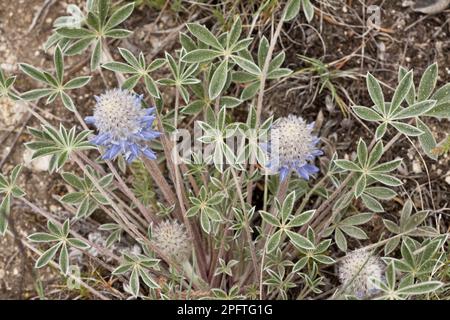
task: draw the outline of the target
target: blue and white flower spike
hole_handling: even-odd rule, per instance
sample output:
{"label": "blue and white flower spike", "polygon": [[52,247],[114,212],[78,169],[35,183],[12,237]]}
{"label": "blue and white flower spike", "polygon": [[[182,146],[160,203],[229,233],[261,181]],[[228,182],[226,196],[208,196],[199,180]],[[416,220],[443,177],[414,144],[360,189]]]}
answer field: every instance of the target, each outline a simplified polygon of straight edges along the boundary
{"label": "blue and white flower spike", "polygon": [[319,172],[319,168],[312,163],[316,157],[324,153],[316,147],[320,139],[312,134],[314,123],[307,124],[302,118],[291,114],[287,117],[283,117],[274,123],[271,129],[269,144],[265,147],[269,157],[268,169],[274,172],[278,172],[280,176],[280,180],[284,181],[292,170],[295,170],[301,178],[308,180],[311,175]]}
{"label": "blue and white flower spike", "polygon": [[97,103],[94,109],[94,114],[85,118],[86,123],[90,124],[94,124],[99,132],[90,142],[96,145],[105,147],[105,152],[101,159],[110,160],[114,159],[122,153],[128,164],[142,155],[151,160],[156,159],[156,154],[148,146],[148,142],[159,137],[161,133],[153,130],[152,127],[155,118],[154,114],[155,108],[144,109],[141,105],[143,96],[135,94],[127,90],[118,89],[109,90],[95,99]]}

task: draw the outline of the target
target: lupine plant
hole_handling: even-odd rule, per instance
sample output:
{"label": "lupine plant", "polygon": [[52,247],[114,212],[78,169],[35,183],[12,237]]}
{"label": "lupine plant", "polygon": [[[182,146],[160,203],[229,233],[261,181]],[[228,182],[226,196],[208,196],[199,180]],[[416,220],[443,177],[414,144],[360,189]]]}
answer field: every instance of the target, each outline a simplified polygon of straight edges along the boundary
{"label": "lupine plant", "polygon": [[[439,67],[434,63],[423,74],[416,89],[412,71],[400,67],[397,86],[390,93],[373,74],[367,73],[367,91],[372,101],[366,106],[351,106],[352,115],[374,130],[354,143],[355,157],[349,157],[340,152],[329,153],[312,119],[300,112],[283,117],[276,111],[269,115],[264,109],[268,84],[288,79],[294,72],[284,65],[286,54],[278,45],[282,28],[296,19],[313,20],[315,1],[305,0],[280,1],[272,10],[275,23],[272,34],[258,35],[238,17],[222,28],[214,28],[195,22],[187,23],[180,33],[178,49],[149,61],[147,53],[126,48],[126,39],[132,32],[123,25],[133,13],[134,3],[89,0],[84,7],[69,6],[70,16],[58,18],[45,48],[54,54],[54,66],[47,69],[20,63],[20,70],[34,81],[36,88],[20,93],[14,87],[15,76],[9,76],[0,70],[0,94],[10,99],[23,101],[40,124],[29,128],[30,140],[26,145],[33,153],[33,158],[51,156],[48,173],[61,178],[66,191],[55,197],[69,216],[62,218],[40,207],[21,188],[20,165],[0,177],[0,234],[9,235],[8,221],[12,207],[21,203],[45,221],[48,231],[30,234],[24,241],[32,250],[36,268],[54,267],[63,279],[74,279],[78,287],[67,286],[68,293],[85,290],[92,299],[317,299],[441,299],[449,291],[448,234],[440,226],[436,208],[419,207],[401,188],[405,181],[397,172],[406,154],[401,149],[394,159],[388,151],[401,139],[413,145],[418,141],[423,152],[435,161],[438,144],[426,122],[428,117],[450,118],[450,83],[435,90]],[[90,89],[89,83],[102,74],[109,74],[116,81],[113,88],[105,87],[91,93],[94,108],[80,107],[74,98],[73,89]],[[71,126],[48,119],[33,105],[44,103],[49,109],[59,98],[77,123]],[[80,55],[90,61],[91,74],[77,77],[70,76],[64,61]],[[91,237],[92,227],[104,237],[101,242]],[[178,152],[187,139],[190,147],[188,154]],[[379,228],[378,236],[367,236],[372,228]],[[269,1],[254,16],[256,22]],[[81,252],[82,260],[73,258],[73,252]],[[97,270],[85,277],[94,264]]]}

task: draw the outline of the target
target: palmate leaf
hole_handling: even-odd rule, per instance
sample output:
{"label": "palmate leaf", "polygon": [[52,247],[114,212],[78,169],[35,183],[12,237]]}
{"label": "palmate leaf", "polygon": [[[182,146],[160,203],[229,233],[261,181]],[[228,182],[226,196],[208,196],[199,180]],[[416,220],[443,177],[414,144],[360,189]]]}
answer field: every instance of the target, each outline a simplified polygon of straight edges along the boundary
{"label": "palmate leaf", "polygon": [[159,260],[157,259],[149,258],[143,255],[130,255],[124,254],[122,258],[122,262],[112,273],[115,275],[119,275],[127,273],[131,271],[128,286],[129,291],[136,297],[139,296],[140,288],[140,280],[142,280],[146,286],[150,289],[156,289],[160,287],[157,282],[153,279],[148,270],[159,270]]}
{"label": "palmate leaf", "polygon": [[[368,74],[367,81],[368,90],[376,107],[372,109],[358,106],[353,107],[353,111],[361,118],[367,121],[374,121],[381,122],[376,131],[376,139],[379,140],[383,137],[387,130],[388,125],[392,125],[399,132],[409,136],[417,136],[421,146],[425,153],[431,158],[436,160],[437,156],[434,151],[436,147],[436,141],[430,129],[420,117],[427,116],[438,118],[450,118],[450,84],[446,84],[434,92],[436,85],[438,74],[438,68],[436,62],[427,68],[422,75],[416,97],[416,90],[414,85],[412,72],[402,67],[399,68],[398,77],[399,84],[396,89],[391,103],[384,103],[387,110],[383,110],[383,102],[384,98],[378,81],[372,76]],[[416,126],[398,121],[413,118],[416,120]],[[409,107],[403,108],[400,106],[405,99]]]}
{"label": "palmate leaf", "polygon": [[221,222],[223,219],[219,211],[215,208],[226,196],[224,193],[220,192],[214,194],[212,193],[208,193],[205,187],[206,186],[202,186],[199,193],[198,197],[190,197],[190,201],[192,205],[190,209],[187,211],[186,216],[191,217],[200,214],[200,220],[203,231],[209,234],[211,231],[212,225],[211,221],[216,222]]}
{"label": "palmate leaf", "polygon": [[56,157],[56,161],[53,168],[49,170],[57,170],[63,166],[68,159],[69,155],[74,151],[86,150],[96,148],[87,141],[87,137],[91,131],[85,130],[76,135],[76,127],[74,127],[69,130],[65,129],[61,124],[59,130],[56,130],[47,126],[42,126],[42,130],[30,129],[30,133],[37,139],[34,141],[26,144],[27,147],[33,151],[32,159],[48,155],[52,155]]}
{"label": "palmate leaf", "polygon": [[16,165],[13,169],[8,177],[1,174],[0,175],[0,236],[5,235],[7,229],[8,223],[8,217],[10,212],[10,208],[13,200],[13,198],[19,198],[24,197],[25,193],[17,184],[17,180],[22,168],[21,165]]}
{"label": "palmate leaf", "polygon": [[[195,78],[195,74],[198,68],[198,64],[192,64],[190,65],[182,60],[185,55],[184,49],[182,49],[180,53],[180,58],[177,62],[173,56],[166,52],[165,57],[171,72],[173,79],[161,79],[157,81],[158,84],[165,85],[174,86],[187,105],[189,103],[190,95],[187,89],[187,86],[199,84],[197,83],[201,82]],[[150,82],[146,83],[147,87],[154,85],[154,83],[150,84]]]}
{"label": "palmate leaf", "polygon": [[367,239],[367,234],[361,228],[357,227],[366,223],[370,221],[374,214],[372,213],[359,213],[343,218],[344,215],[341,213],[337,213],[333,220],[333,224],[324,231],[324,236],[331,236],[334,232],[334,238],[337,245],[339,249],[345,252],[347,251],[347,240],[345,236],[361,240],[363,239]]}
{"label": "palmate leaf", "polygon": [[261,216],[266,223],[270,224],[273,228],[278,229],[267,239],[266,248],[267,252],[270,253],[277,249],[281,244],[282,237],[285,235],[289,238],[290,242],[298,248],[302,250],[311,250],[315,249],[315,245],[310,239],[305,237],[294,230],[296,228],[304,225],[310,221],[314,214],[315,210],[306,211],[298,215],[291,215],[296,198],[295,190],[289,194],[288,194],[282,204],[275,200],[277,215],[275,216],[267,212],[261,211]]}
{"label": "palmate leaf", "polygon": [[[195,38],[201,42],[198,46],[191,38],[184,34],[180,36],[181,41],[184,47],[185,54],[181,55],[181,60],[188,63],[198,63],[211,62],[218,59],[217,67],[209,78],[211,79],[208,90],[209,100],[212,100],[218,97],[228,85],[231,78],[228,74],[235,64],[246,72],[236,73],[236,81],[239,74],[247,78],[247,74],[251,74],[251,81],[241,94],[241,100],[249,99],[257,93],[260,74],[265,61],[267,50],[263,50],[264,47],[269,48],[263,43],[267,43],[267,39],[262,38],[258,54],[258,66],[253,60],[251,56],[246,49],[252,40],[251,38],[239,40],[242,29],[240,18],[237,18],[234,22],[231,30],[216,37],[208,30],[205,27],[198,24],[188,24],[188,28]],[[284,53],[280,53],[271,63],[269,67],[269,72],[267,76],[270,79],[276,79],[290,75],[292,70],[285,68],[279,68],[285,57]],[[240,80],[246,82],[250,79]]]}
{"label": "palmate leaf", "polygon": [[59,97],[67,109],[73,112],[76,110],[72,99],[66,91],[83,87],[90,81],[91,77],[89,76],[84,76],[75,78],[64,83],[64,55],[59,45],[57,45],[55,50],[54,57],[55,76],[45,71],[40,70],[28,64],[23,63],[19,65],[22,71],[29,76],[38,81],[45,84],[47,88],[33,89],[20,95],[25,100],[36,100],[44,97],[48,97],[46,104],[52,103],[57,97]]}
{"label": "palmate leaf", "polygon": [[388,231],[396,235],[402,233],[406,234],[402,237],[392,238],[386,246],[385,249],[386,254],[390,253],[397,247],[401,240],[404,236],[409,235],[413,236],[416,235],[420,236],[422,229],[423,228],[419,226],[424,222],[428,215],[428,211],[420,211],[412,214],[413,204],[411,200],[407,200],[404,204],[399,221],[397,223],[387,219],[383,219],[383,222]]}
{"label": "palmate leaf", "polygon": [[[418,116],[427,115],[436,109],[437,100],[427,100],[423,97],[429,97],[431,92],[421,93],[423,98],[416,103],[412,71],[408,71],[403,68],[399,68],[399,83],[395,90],[391,103],[385,103],[383,93],[379,81],[369,73],[367,76],[367,87],[371,98],[375,105],[373,109],[360,106],[353,107],[353,111],[363,120],[370,121],[381,122],[376,131],[376,139],[380,140],[386,132],[388,125],[392,125],[398,131],[408,136],[421,136],[425,131],[406,123],[400,122],[399,120],[414,118],[418,119]],[[426,86],[430,86],[434,89],[434,85],[429,84],[425,85],[428,81],[432,81],[431,79],[427,80],[425,75],[422,92]],[[409,107],[405,108],[400,107],[402,103],[406,98]],[[433,74],[432,67],[429,72]]]}
{"label": "palmate leaf", "polygon": [[396,169],[401,163],[403,159],[397,159],[383,163],[377,164],[383,154],[384,150],[383,144],[381,140],[375,145],[368,155],[367,144],[362,140],[360,140],[357,149],[357,158],[354,162],[342,159],[337,159],[333,161],[336,166],[346,171],[350,171],[356,173],[355,184],[353,191],[355,198],[361,198],[364,204],[371,210],[375,212],[383,212],[383,207],[376,198],[386,200],[392,198],[396,193],[384,187],[371,187],[367,193],[366,190],[373,182],[374,180],[390,187],[398,186],[402,184],[400,180],[388,174]]}
{"label": "palmate leaf", "polygon": [[0,97],[6,96],[13,100],[18,100],[19,98],[13,91],[13,86],[15,82],[16,78],[15,76],[9,77],[6,76],[1,68],[0,69]]}
{"label": "palmate leaf", "polygon": [[296,247],[304,256],[297,262],[293,268],[296,272],[308,265],[308,270],[312,271],[317,270],[318,266],[317,263],[327,265],[332,264],[335,262],[332,258],[327,256],[325,252],[328,249],[332,242],[331,239],[329,239],[319,242],[316,246],[316,236],[313,229],[309,226],[307,232],[307,237],[310,242],[314,244],[314,249],[309,249],[307,250],[302,248]]}
{"label": "palmate leaf", "polygon": [[[426,260],[421,259],[421,252],[432,244],[432,252],[444,244],[445,240],[441,243],[441,239],[436,239],[426,245],[427,240],[422,244],[407,237],[404,237],[401,248],[402,259],[388,258],[389,264],[386,270],[386,281],[379,280],[375,282],[376,287],[380,289],[381,293],[376,299],[405,299],[415,295],[423,295],[434,292],[444,285],[442,282],[433,280],[432,276],[438,268],[435,261],[430,261],[431,256],[426,256]],[[406,274],[397,282],[396,276],[400,272]]]}
{"label": "palmate leaf", "polygon": [[[244,101],[253,98],[257,93],[260,87],[260,83],[261,71],[264,67],[265,61],[267,56],[269,43],[265,37],[262,36],[258,49],[257,65],[253,60],[252,56],[246,51],[242,51],[239,56],[233,55],[231,57],[234,62],[244,71],[237,71],[232,73],[232,81],[236,83],[242,83],[247,84],[241,94],[240,99]],[[285,53],[281,50],[270,62],[268,72],[267,79],[277,79],[289,76],[292,72],[292,70],[285,68],[281,68],[285,58]]]}
{"label": "palmate leaf", "polygon": [[84,250],[90,247],[84,240],[76,238],[68,238],[70,231],[70,226],[69,219],[67,219],[60,228],[54,223],[48,219],[47,226],[50,232],[51,233],[44,233],[40,232],[29,235],[28,238],[31,242],[40,243],[50,243],[53,245],[39,256],[35,264],[35,268],[42,268],[51,262],[59,250],[58,264],[62,274],[67,275],[70,267],[68,248],[70,246]]}
{"label": "palmate leaf", "polygon": [[[110,201],[104,197],[100,192],[98,192],[93,182],[88,178],[86,174],[82,177],[79,177],[71,173],[63,172],[61,175],[66,182],[76,189],[76,192],[71,192],[63,196],[59,201],[76,205],[77,209],[76,218],[83,218],[87,217],[97,209],[99,204],[108,205]],[[109,174],[102,177],[88,165],[86,168],[90,174],[98,179],[98,183],[102,188],[109,189],[113,179],[113,175]]]}
{"label": "palmate leaf", "polygon": [[122,57],[127,63],[117,62],[109,62],[101,65],[105,69],[120,73],[131,74],[131,76],[122,84],[122,88],[132,90],[143,77],[147,91],[155,98],[159,98],[160,94],[156,84],[150,74],[152,72],[158,69],[166,63],[166,59],[156,59],[147,65],[144,55],[141,51],[139,55],[139,60],[128,50],[123,48],[119,48],[119,51]]}
{"label": "palmate leaf", "polygon": [[59,44],[61,48],[65,48],[65,54],[70,55],[79,54],[89,47],[92,48],[90,64],[91,69],[95,70],[100,64],[103,43],[107,38],[120,39],[128,37],[131,33],[131,31],[117,27],[130,16],[134,8],[134,3],[129,3],[112,10],[109,0],[98,0],[98,5],[91,7],[85,19],[85,25],[77,28],[69,27],[57,27],[55,32],[46,44],[46,48]]}

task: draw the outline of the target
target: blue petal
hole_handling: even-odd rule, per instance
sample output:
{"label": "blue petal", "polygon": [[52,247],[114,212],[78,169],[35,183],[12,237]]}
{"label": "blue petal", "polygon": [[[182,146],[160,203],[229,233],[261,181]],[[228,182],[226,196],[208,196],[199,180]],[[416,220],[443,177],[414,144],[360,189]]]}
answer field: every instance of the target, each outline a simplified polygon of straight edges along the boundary
{"label": "blue petal", "polygon": [[310,174],[312,174],[316,173],[320,171],[319,168],[314,165],[310,164],[306,164],[302,167]]}
{"label": "blue petal", "polygon": [[107,151],[103,156],[102,159],[113,159],[120,153],[121,149],[120,145],[113,144]]}
{"label": "blue petal", "polygon": [[310,153],[314,156],[319,156],[323,155],[323,151],[318,149],[313,151]]}
{"label": "blue petal", "polygon": [[131,143],[129,146],[129,148],[131,152],[131,154],[133,154],[136,158],[139,154],[139,150],[138,146],[134,143]]}
{"label": "blue petal", "polygon": [[153,122],[155,120],[155,116],[151,115],[146,115],[148,116],[143,116],[141,119],[141,121],[146,122]]}
{"label": "blue petal", "polygon": [[151,160],[155,160],[156,159],[156,155],[155,154],[152,150],[148,148],[144,148],[142,151],[143,155],[146,157]]}
{"label": "blue petal", "polygon": [[92,143],[98,145],[103,145],[110,137],[110,135],[106,133],[103,133],[98,135],[89,141]]}
{"label": "blue petal", "polygon": [[156,109],[157,108],[154,107],[146,109],[146,115],[148,115],[153,114]]}
{"label": "blue petal", "polygon": [[130,153],[126,158],[127,163],[129,164],[133,162],[133,159],[134,161],[137,157],[138,156],[132,153]]}
{"label": "blue petal", "polygon": [[262,150],[266,152],[268,152],[269,148],[268,150],[269,147],[267,143],[260,143],[259,145]]}
{"label": "blue petal", "polygon": [[95,124],[95,117],[93,116],[88,116],[84,118],[84,120],[86,123],[87,124]]}
{"label": "blue petal", "polygon": [[281,167],[283,168],[280,168],[279,172],[280,176],[280,180],[283,181],[286,179],[290,171],[290,169],[286,167]]}
{"label": "blue petal", "polygon": [[296,170],[300,177],[301,177],[306,180],[309,180],[309,173],[304,167],[306,166],[301,166],[303,167],[297,167]]}
{"label": "blue petal", "polygon": [[127,152],[125,151],[129,149],[130,142],[127,140],[123,139],[119,141],[120,149],[121,147],[122,152]]}
{"label": "blue petal", "polygon": [[142,131],[139,135],[144,139],[149,140],[158,138],[161,134],[162,133],[155,131],[151,130],[149,131]]}

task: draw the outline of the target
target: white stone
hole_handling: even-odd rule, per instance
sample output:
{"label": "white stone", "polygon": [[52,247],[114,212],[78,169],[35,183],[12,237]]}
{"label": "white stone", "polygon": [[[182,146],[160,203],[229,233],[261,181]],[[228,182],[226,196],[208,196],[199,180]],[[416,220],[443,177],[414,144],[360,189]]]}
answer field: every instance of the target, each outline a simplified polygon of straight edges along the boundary
{"label": "white stone", "polygon": [[25,166],[30,169],[37,172],[48,171],[50,163],[51,157],[50,155],[42,157],[32,160],[32,157],[33,151],[29,149],[26,149],[23,154],[23,161]]}
{"label": "white stone", "polygon": [[23,120],[23,117],[26,111],[26,105],[23,101],[19,101],[15,102],[7,97],[0,97],[0,126],[1,126],[7,129],[12,129]]}
{"label": "white stone", "polygon": [[412,170],[415,174],[419,174],[422,173],[422,170],[421,166],[420,161],[416,159],[412,163]]}
{"label": "white stone", "polygon": [[445,178],[445,182],[450,185],[450,171],[448,171]]}

